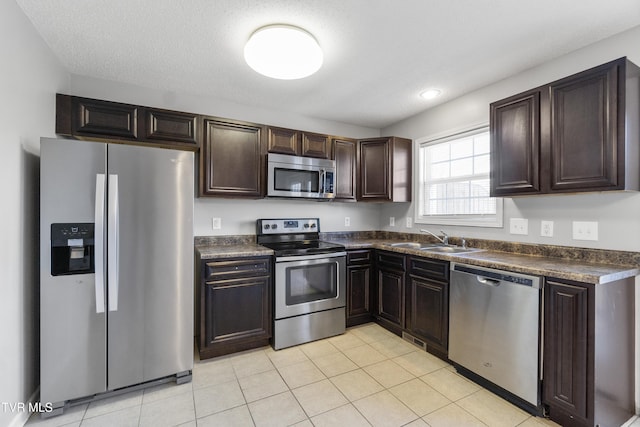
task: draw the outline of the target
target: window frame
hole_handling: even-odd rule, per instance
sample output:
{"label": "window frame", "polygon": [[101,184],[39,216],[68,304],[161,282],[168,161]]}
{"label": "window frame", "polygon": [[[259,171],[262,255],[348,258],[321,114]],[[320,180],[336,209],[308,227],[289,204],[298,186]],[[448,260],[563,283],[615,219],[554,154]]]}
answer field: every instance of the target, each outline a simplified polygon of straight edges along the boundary
{"label": "window frame", "polygon": [[421,215],[421,208],[423,205],[423,195],[424,193],[422,176],[423,170],[421,148],[430,145],[447,142],[485,132],[489,132],[489,125],[485,123],[475,126],[443,133],[439,135],[421,138],[416,140],[414,152],[415,187],[414,200],[416,201],[415,206],[415,223],[422,224],[430,224],[460,226],[478,227],[503,228],[503,199],[496,196],[496,214],[458,215]]}

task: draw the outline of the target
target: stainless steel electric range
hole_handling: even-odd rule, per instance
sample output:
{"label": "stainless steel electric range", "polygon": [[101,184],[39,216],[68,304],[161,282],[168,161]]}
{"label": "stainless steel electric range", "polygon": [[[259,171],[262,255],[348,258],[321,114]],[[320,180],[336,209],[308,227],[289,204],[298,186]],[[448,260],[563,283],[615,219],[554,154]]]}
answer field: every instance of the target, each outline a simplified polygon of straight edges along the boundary
{"label": "stainless steel electric range", "polygon": [[274,250],[275,254],[274,306],[275,311],[273,346],[276,350],[340,334],[345,332],[346,278],[346,253],[343,245],[319,240],[320,224],[319,218],[303,218],[299,219],[257,219],[257,243]]}

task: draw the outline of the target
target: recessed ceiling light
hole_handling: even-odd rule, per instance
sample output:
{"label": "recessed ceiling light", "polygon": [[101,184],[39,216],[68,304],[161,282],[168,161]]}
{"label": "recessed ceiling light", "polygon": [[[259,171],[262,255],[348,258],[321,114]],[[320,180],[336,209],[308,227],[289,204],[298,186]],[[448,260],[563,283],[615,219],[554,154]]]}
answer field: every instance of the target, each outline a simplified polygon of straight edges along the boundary
{"label": "recessed ceiling light", "polygon": [[426,90],[420,94],[421,97],[428,100],[433,99],[437,97],[441,94],[441,91],[433,88],[431,89]]}
{"label": "recessed ceiling light", "polygon": [[259,73],[272,78],[288,80],[303,78],[313,74],[321,67],[323,60],[323,53],[315,38],[308,32],[300,28],[287,25],[270,25],[256,30],[251,36],[244,49],[244,56],[247,63],[250,67]]}

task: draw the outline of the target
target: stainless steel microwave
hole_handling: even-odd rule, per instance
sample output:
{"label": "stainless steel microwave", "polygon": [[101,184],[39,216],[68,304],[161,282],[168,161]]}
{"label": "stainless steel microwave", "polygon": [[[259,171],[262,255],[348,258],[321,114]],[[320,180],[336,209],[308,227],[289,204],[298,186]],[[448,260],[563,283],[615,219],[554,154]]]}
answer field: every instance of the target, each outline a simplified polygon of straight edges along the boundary
{"label": "stainless steel microwave", "polygon": [[335,161],[333,160],[287,155],[267,153],[267,163],[268,187],[267,196],[298,198],[334,199],[335,167]]}

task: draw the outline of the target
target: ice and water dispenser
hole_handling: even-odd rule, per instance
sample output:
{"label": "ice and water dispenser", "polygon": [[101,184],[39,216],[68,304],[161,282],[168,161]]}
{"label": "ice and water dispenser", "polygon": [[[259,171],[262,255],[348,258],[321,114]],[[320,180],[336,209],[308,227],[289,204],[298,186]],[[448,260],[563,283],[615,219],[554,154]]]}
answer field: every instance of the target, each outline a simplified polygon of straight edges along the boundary
{"label": "ice and water dispenser", "polygon": [[55,223],[51,225],[51,272],[52,276],[94,273],[94,223]]}

